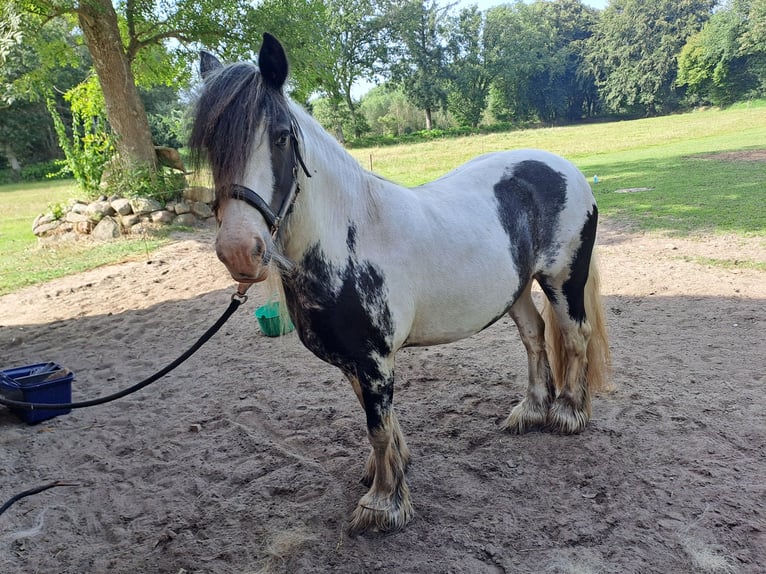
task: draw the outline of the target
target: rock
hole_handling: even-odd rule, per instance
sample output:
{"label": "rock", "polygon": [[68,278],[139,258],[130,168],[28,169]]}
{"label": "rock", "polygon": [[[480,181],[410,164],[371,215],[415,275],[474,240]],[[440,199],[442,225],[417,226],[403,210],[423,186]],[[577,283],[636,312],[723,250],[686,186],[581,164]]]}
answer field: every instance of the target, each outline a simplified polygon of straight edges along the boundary
{"label": "rock", "polygon": [[75,224],[79,222],[88,221],[91,219],[85,214],[73,211],[69,211],[63,219],[67,222]]}
{"label": "rock", "polygon": [[120,220],[122,225],[124,229],[129,229],[140,221],[140,218],[137,214],[130,214],[121,216]]}
{"label": "rock", "polygon": [[85,235],[91,234],[94,228],[95,224],[91,219],[87,221],[81,221],[74,224],[74,229],[78,234]]}
{"label": "rock", "polygon": [[191,212],[191,207],[188,202],[184,201],[180,201],[174,204],[174,209],[175,213],[179,215],[187,214]]}
{"label": "rock", "polygon": [[124,198],[118,198],[111,201],[111,207],[114,209],[116,213],[122,216],[130,215],[133,211],[129,200]]}
{"label": "rock", "polygon": [[134,235],[139,235],[143,234],[148,231],[148,226],[144,222],[140,222],[135,224],[130,227],[130,233]]}
{"label": "rock", "polygon": [[88,204],[80,201],[76,201],[71,205],[70,212],[77,214],[85,214]]}
{"label": "rock", "polygon": [[61,224],[59,221],[51,221],[53,222],[43,223],[38,225],[34,227],[33,231],[35,235],[39,237],[51,234],[57,231]]}
{"label": "rock", "polygon": [[199,186],[184,188],[183,194],[183,198],[193,203],[193,202],[212,203],[214,200],[214,191],[210,188]]}
{"label": "rock", "polygon": [[190,227],[196,223],[196,217],[191,213],[184,213],[175,217],[174,221],[172,222],[176,225]]}
{"label": "rock", "polygon": [[52,213],[45,213],[47,214],[42,214],[37,217],[34,221],[32,227],[34,229],[41,225],[51,223],[56,220]]}
{"label": "rock", "polygon": [[135,198],[130,200],[131,207],[134,213],[141,215],[163,210],[161,204],[157,201],[151,198]]}
{"label": "rock", "polygon": [[191,204],[191,212],[197,217],[201,219],[206,219],[214,215],[210,207],[207,203],[197,201]]}
{"label": "rock", "polygon": [[88,204],[85,211],[85,214],[91,216],[91,220],[98,221],[105,216],[113,216],[116,212],[110,204],[104,199]]}
{"label": "rock", "polygon": [[117,238],[120,236],[120,225],[112,216],[105,216],[93,229],[91,234],[94,239],[101,240],[109,240]]}
{"label": "rock", "polygon": [[165,209],[160,211],[156,211],[151,213],[151,219],[153,223],[159,223],[168,224],[172,222],[174,218],[174,213]]}

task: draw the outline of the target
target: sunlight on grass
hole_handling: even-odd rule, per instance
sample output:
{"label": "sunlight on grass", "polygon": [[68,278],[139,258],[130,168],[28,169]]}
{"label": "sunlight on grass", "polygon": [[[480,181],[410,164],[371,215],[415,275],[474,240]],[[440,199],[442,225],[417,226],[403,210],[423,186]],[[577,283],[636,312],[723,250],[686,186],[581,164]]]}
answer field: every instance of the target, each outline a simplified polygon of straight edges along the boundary
{"label": "sunlight on grass", "polygon": [[68,275],[123,261],[149,259],[152,252],[161,245],[165,244],[170,240],[161,238],[132,238],[103,243],[97,243],[90,241],[76,241],[28,247],[17,254],[12,263],[6,262],[4,257],[0,259],[3,263],[0,275],[0,295],[25,287]]}
{"label": "sunlight on grass", "polygon": [[[732,233],[747,236],[766,236],[766,211],[763,207],[766,172],[765,162],[724,159],[710,155],[724,151],[766,150],[766,100],[736,105],[724,111],[708,110],[673,116],[442,139],[422,143],[349,150],[361,165],[404,185],[415,186],[437,178],[479,154],[506,149],[533,148],[545,149],[571,159],[590,181],[602,215],[644,230],[683,235],[699,233]],[[39,247],[30,227],[35,216],[55,203],[65,203],[77,193],[73,182],[53,182],[0,186],[0,293],[127,258],[144,257],[164,240],[127,240],[106,244],[78,242],[68,246]],[[209,173],[193,179],[193,185],[211,185]],[[628,188],[650,188],[635,193],[615,193]]]}
{"label": "sunlight on grass", "polygon": [[[591,182],[598,175],[598,183],[591,183],[602,214],[629,222],[642,229],[681,234],[700,232],[730,232],[748,234],[766,234],[766,212],[763,208],[763,183],[766,178],[765,163],[711,159],[706,156],[717,152],[766,148],[766,105],[724,110],[710,110],[666,117],[525,131],[440,140],[424,143],[350,150],[361,164],[393,180],[408,186],[415,186],[437,178],[475,156],[490,151],[530,147],[549,150],[572,160]],[[638,193],[614,193],[625,188],[651,188]]]}
{"label": "sunlight on grass", "polygon": [[77,187],[72,181],[51,181],[0,186],[0,295],[16,290],[25,286],[34,285],[55,278],[116,262],[144,257],[168,240],[160,238],[134,238],[105,243],[98,243],[87,240],[44,244],[38,244],[38,240],[32,231],[32,222],[37,215],[46,211],[51,204],[66,202],[77,195]]}

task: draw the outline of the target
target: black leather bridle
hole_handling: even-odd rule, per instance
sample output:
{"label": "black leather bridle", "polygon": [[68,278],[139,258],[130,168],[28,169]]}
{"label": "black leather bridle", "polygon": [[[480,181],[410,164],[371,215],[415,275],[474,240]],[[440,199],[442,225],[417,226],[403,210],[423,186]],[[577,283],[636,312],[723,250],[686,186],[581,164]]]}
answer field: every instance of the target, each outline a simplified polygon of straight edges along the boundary
{"label": "black leather bridle", "polygon": [[290,143],[293,154],[292,179],[289,191],[284,197],[278,212],[275,212],[269,204],[253,190],[243,185],[237,184],[232,184],[230,190],[230,198],[243,201],[258,211],[263,217],[269,227],[272,238],[276,238],[283,222],[288,217],[300,191],[298,180],[298,171],[300,167],[307,177],[312,177],[304,162],[300,150],[298,136],[299,127],[293,118],[291,122],[290,135]]}

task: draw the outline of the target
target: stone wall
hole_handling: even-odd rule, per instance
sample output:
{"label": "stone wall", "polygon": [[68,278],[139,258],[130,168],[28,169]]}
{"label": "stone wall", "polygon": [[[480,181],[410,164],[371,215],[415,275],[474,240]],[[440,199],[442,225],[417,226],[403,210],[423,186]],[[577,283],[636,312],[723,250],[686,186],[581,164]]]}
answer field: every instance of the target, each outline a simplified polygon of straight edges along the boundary
{"label": "stone wall", "polygon": [[71,201],[63,213],[54,215],[53,210],[38,216],[33,223],[33,230],[36,236],[43,238],[72,235],[79,236],[91,236],[95,239],[102,240],[114,239],[124,235],[143,234],[164,225],[192,226],[213,216],[211,207],[214,197],[213,191],[204,187],[192,187],[184,190],[180,200],[163,204],[154,199],[142,198],[102,197],[90,203],[76,200]]}

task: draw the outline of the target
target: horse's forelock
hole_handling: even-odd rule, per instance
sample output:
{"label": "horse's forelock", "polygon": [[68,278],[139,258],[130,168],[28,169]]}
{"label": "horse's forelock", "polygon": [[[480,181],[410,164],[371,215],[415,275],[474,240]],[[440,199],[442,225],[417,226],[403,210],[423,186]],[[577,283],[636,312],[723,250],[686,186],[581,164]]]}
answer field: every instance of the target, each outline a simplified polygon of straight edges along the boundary
{"label": "horse's forelock", "polygon": [[262,81],[260,73],[255,65],[247,63],[238,63],[223,68],[206,79],[204,89],[197,102],[195,117],[189,143],[192,153],[192,164],[198,169],[204,163],[209,164],[218,192],[227,194],[232,184],[241,180],[252,151],[258,128],[262,121],[268,122],[287,102],[283,95],[266,86]]}

